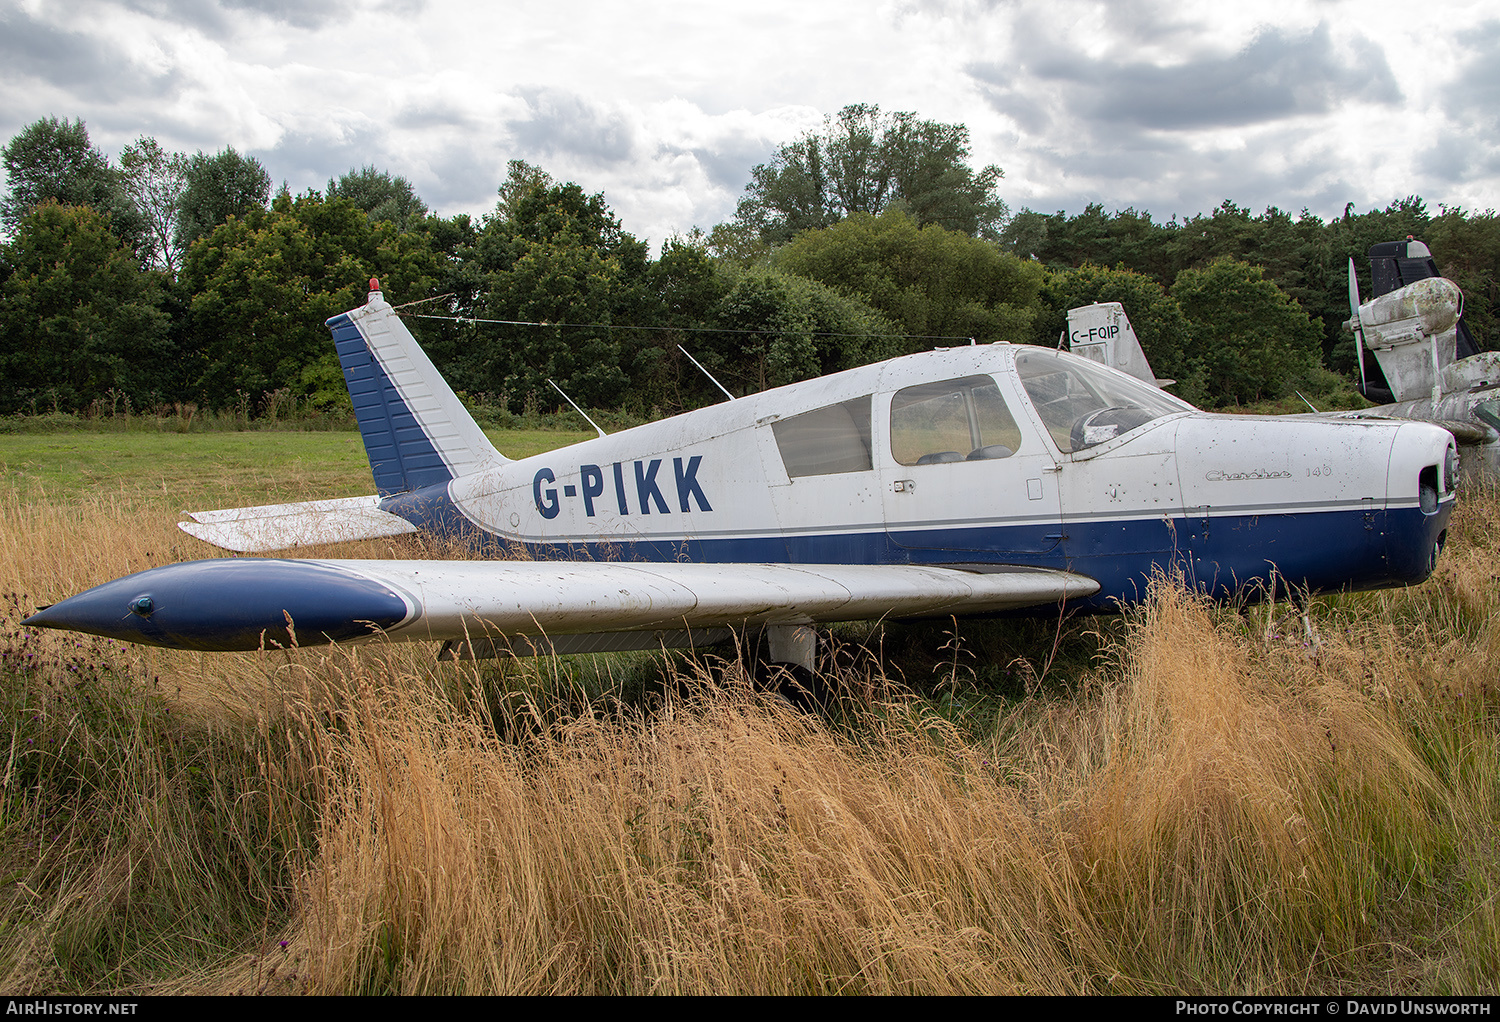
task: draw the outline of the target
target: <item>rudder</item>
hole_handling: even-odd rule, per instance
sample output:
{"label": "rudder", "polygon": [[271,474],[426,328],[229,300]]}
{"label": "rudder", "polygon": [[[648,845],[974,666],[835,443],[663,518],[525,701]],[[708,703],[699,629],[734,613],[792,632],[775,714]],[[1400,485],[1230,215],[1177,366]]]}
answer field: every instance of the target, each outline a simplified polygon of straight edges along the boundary
{"label": "rudder", "polygon": [[385,496],[445,482],[507,460],[492,445],[387,302],[373,279],[367,304],[327,320],[330,328],[379,494]]}

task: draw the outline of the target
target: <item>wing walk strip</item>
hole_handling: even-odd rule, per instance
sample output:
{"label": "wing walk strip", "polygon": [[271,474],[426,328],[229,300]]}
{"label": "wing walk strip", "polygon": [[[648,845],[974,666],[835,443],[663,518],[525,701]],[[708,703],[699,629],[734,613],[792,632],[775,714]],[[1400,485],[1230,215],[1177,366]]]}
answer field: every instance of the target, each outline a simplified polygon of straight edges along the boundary
{"label": "wing walk strip", "polygon": [[409,607],[407,618],[385,632],[393,640],[440,640],[490,634],[522,635],[592,633],[645,628],[693,628],[749,624],[804,623],[997,611],[1086,598],[1098,591],[1098,583],[1086,577],[1049,569],[984,573],[914,566],[584,562],[384,561],[315,561],[379,583],[401,595]]}

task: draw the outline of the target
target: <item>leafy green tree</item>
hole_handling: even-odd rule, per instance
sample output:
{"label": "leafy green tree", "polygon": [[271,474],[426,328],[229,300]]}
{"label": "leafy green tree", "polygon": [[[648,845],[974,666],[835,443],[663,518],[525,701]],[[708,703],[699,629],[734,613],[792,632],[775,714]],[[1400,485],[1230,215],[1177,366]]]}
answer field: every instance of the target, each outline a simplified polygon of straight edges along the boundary
{"label": "leafy green tree", "polygon": [[1320,323],[1322,359],[1345,370],[1352,369],[1352,351],[1341,325],[1348,316],[1345,267],[1351,254],[1363,271],[1366,249],[1376,241],[1403,236],[1392,231],[1425,219],[1420,200],[1407,200],[1384,211],[1347,217],[1328,225],[1305,209],[1295,217],[1273,206],[1258,215],[1227,200],[1210,213],[1156,225],[1148,214],[1129,209],[1107,214],[1102,206],[1094,203],[1072,218],[1060,212],[1047,217],[1024,210],[1009,223],[1001,243],[1010,251],[1033,255],[1055,270],[1092,264],[1120,267],[1148,275],[1167,288],[1184,269],[1200,269],[1221,258],[1235,258],[1262,267],[1271,280]]}
{"label": "leafy green tree", "polygon": [[1024,208],[1008,220],[998,239],[1001,248],[1024,259],[1040,259],[1040,253],[1046,250],[1052,217]]}
{"label": "leafy green tree", "polygon": [[[477,229],[468,214],[459,214],[451,218],[429,215],[418,227],[414,225],[410,233],[420,234],[435,263],[435,279],[429,297],[433,299],[412,311],[425,315],[446,316],[457,314],[472,316],[476,314],[476,298],[479,288],[479,274],[469,262],[478,236]],[[476,327],[472,324],[442,319],[412,318],[407,324],[428,355],[451,382],[457,381],[457,375],[450,376],[463,353],[471,349]]]}
{"label": "leafy green tree", "polygon": [[110,190],[113,184],[106,159],[91,143],[84,122],[44,118],[27,126],[7,143],[2,152],[9,190],[0,206],[0,217],[8,231],[14,231],[34,207],[49,199],[65,205],[89,205],[107,211]]}
{"label": "leafy green tree", "polygon": [[557,184],[550,174],[542,168],[518,159],[508,161],[506,179],[498,188],[498,199],[494,215],[503,221],[513,218],[522,199],[537,191],[546,192]]}
{"label": "leafy green tree", "polygon": [[363,302],[369,277],[378,277],[389,299],[398,303],[430,296],[439,267],[425,232],[400,233],[390,222],[372,224],[363,211],[346,199],[327,200],[312,192],[294,199],[283,193],[270,210],[252,208],[246,216],[229,219],[188,249],[181,280],[192,297],[191,312],[198,354],[197,384],[203,400],[211,406],[222,406],[284,388],[326,404],[344,402],[342,382],[324,320]]}
{"label": "leafy green tree", "polygon": [[684,326],[701,324],[725,292],[727,283],[704,247],[701,236],[685,238],[671,236],[664,245],[661,257],[650,265],[648,273],[649,286],[660,302],[658,324],[665,326]]}
{"label": "leafy green tree", "polygon": [[466,256],[477,279],[475,308],[482,317],[551,324],[546,326],[499,326],[477,334],[471,347],[456,358],[456,376],[463,389],[505,396],[517,412],[530,400],[550,406],[557,401],[547,381],[553,380],[578,402],[597,407],[615,406],[625,398],[637,353],[647,345],[638,330],[613,330],[615,321],[631,325],[651,322],[654,308],[646,282],[647,246],[623,230],[601,194],[587,195],[573,183],[543,188],[538,185],[496,208]]}
{"label": "leafy green tree", "polygon": [[831,196],[824,151],[816,138],[806,136],[779,148],[771,162],[754,167],[744,196],[738,205],[735,220],[744,226],[740,233],[752,235],[768,245],[782,244],[803,231],[825,228],[838,221],[842,214]]}
{"label": "leafy green tree", "polygon": [[336,180],[329,180],[325,196],[329,200],[346,199],[365,212],[373,223],[387,221],[393,223],[400,232],[419,227],[428,215],[428,206],[416,195],[413,185],[406,179],[368,165],[358,170],[352,170]]}
{"label": "leafy green tree", "polygon": [[1201,269],[1183,269],[1169,292],[1189,321],[1194,355],[1202,362],[1209,401],[1218,404],[1240,403],[1283,396],[1319,368],[1320,331],[1305,311],[1266,277],[1262,268],[1224,257]]}
{"label": "leafy green tree", "polygon": [[930,347],[934,341],[973,338],[983,342],[1029,338],[1033,319],[1040,310],[1039,292],[1045,274],[1041,266],[1001,251],[996,244],[933,224],[922,227],[906,213],[892,210],[878,217],[856,214],[827,229],[806,232],[778,251],[775,264],[779,269],[813,279],[863,301],[911,336],[902,345],[906,352]]}
{"label": "leafy green tree", "polygon": [[721,263],[742,268],[766,264],[773,247],[762,238],[756,226],[741,219],[731,219],[715,226],[704,238],[705,250]]}
{"label": "leafy green tree", "polygon": [[1216,258],[1234,258],[1262,267],[1267,278],[1319,323],[1321,360],[1345,372],[1354,371],[1352,342],[1341,326],[1349,315],[1347,292],[1347,265],[1351,256],[1362,279],[1362,293],[1368,294],[1367,250],[1377,242],[1397,240],[1411,234],[1422,238],[1430,219],[1420,198],[1411,197],[1365,214],[1352,214],[1352,203],[1342,218],[1326,224],[1305,209],[1296,218],[1272,205],[1258,216],[1228,200],[1207,216],[1192,217],[1169,239],[1170,265],[1177,270],[1205,267]]}
{"label": "leafy green tree", "polygon": [[120,162],[124,186],[144,222],[150,242],[149,264],[163,269],[174,278],[181,258],[176,242],[177,222],[186,181],[187,157],[181,153],[165,151],[154,138],[142,136],[122,150]]}
{"label": "leafy green tree", "polygon": [[936,224],[974,236],[997,237],[1008,211],[994,191],[1003,171],[992,165],[975,172],[967,163],[972,151],[966,126],[919,120],[911,111],[882,115],[877,105],[855,104],[841,110],[836,120],[827,119],[822,134],[810,133],[780,147],[770,162],[754,167],[735,219],[768,244],[780,245],[805,230],[823,229],[852,214],[879,214],[893,207],[906,211],[919,225]]}
{"label": "leafy green tree", "polygon": [[185,184],[181,199],[176,240],[178,248],[185,251],[192,243],[232,217],[243,217],[256,210],[264,210],[270,195],[271,179],[257,159],[238,154],[231,146],[211,156],[199,152],[189,158],[185,171]]}
{"label": "leafy green tree", "polygon": [[0,204],[0,224],[13,233],[30,210],[49,199],[63,205],[89,206],[108,218],[113,233],[137,252],[147,251],[150,244],[145,224],[126,191],[122,176],[91,143],[84,122],[49,117],[36,121],[15,135],[0,152],[10,189]]}
{"label": "leafy green tree", "polygon": [[1465,295],[1464,317],[1479,347],[1485,350],[1500,348],[1500,217],[1492,209],[1480,214],[1470,214],[1459,208],[1444,208],[1439,216],[1432,219],[1425,238],[1443,275],[1459,284]]}
{"label": "leafy green tree", "polygon": [[631,367],[631,402],[638,410],[679,411],[721,400],[721,394],[683,356],[679,344],[702,362],[713,343],[701,330],[708,323],[728,287],[727,276],[709,255],[700,233],[684,239],[675,236],[667,240],[660,258],[648,265],[645,282],[653,327],[659,327],[642,336]]}
{"label": "leafy green tree", "polygon": [[87,206],[68,206],[48,198],[21,215],[3,260],[9,271],[0,287],[0,371],[7,385],[0,389],[0,413],[55,407],[65,411],[81,409],[97,399],[112,399],[139,409],[171,395],[180,381],[180,370],[163,305],[162,276],[141,270],[132,251],[113,234],[108,217]]}
{"label": "leafy green tree", "polygon": [[700,335],[699,358],[721,382],[741,393],[752,393],[887,358],[901,353],[901,338],[896,326],[857,298],[807,278],[773,269],[759,269],[729,274],[727,289],[710,314],[710,323],[725,332]]}
{"label": "leafy green tree", "polygon": [[716,324],[739,332],[717,335],[713,349],[700,358],[721,381],[743,393],[758,391],[814,377],[820,372],[817,348],[813,335],[817,325],[804,295],[797,291],[809,283],[789,275],[772,272],[753,272],[742,275],[720,302],[715,314]]}
{"label": "leafy green tree", "polygon": [[1195,216],[1185,220],[1180,230],[1173,232],[1169,248],[1171,264],[1179,270],[1191,267],[1204,267],[1216,259],[1229,258],[1247,261],[1260,254],[1260,227],[1250,210],[1226,200],[1210,214]]}
{"label": "leafy green tree", "polygon": [[[967,126],[917,119],[913,113],[894,114],[882,140],[894,187],[892,207],[904,210],[923,226],[934,224],[975,237],[996,240],[1008,216],[1008,208],[995,192],[1004,172],[996,165],[988,165],[976,173],[966,164],[972,154]],[[870,117],[874,117],[878,109],[870,106]]]}
{"label": "leafy green tree", "polygon": [[1175,264],[1173,243],[1180,225],[1155,223],[1150,214],[1128,208],[1109,215],[1101,204],[1094,203],[1072,218],[1061,212],[1048,216],[1028,210],[1018,213],[1007,226],[1001,238],[1002,247],[1023,257],[1033,257],[1055,269],[1077,267],[1087,264],[1122,267],[1152,276],[1166,287],[1181,267]]}
{"label": "leafy green tree", "polygon": [[1121,303],[1156,376],[1177,380],[1171,392],[1193,403],[1202,403],[1208,396],[1204,389],[1204,370],[1200,360],[1190,348],[1190,325],[1177,301],[1153,278],[1131,270],[1103,268],[1089,264],[1079,268],[1049,272],[1042,293],[1045,311],[1038,317],[1034,343],[1051,346],[1057,344],[1070,309],[1100,302]]}

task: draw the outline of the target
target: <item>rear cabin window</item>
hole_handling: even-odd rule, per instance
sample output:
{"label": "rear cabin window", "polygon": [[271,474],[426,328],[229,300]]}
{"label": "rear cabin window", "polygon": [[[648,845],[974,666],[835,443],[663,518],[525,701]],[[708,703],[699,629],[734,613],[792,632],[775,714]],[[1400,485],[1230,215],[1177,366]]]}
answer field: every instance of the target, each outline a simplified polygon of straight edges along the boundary
{"label": "rear cabin window", "polygon": [[903,465],[921,465],[951,462],[989,460],[1010,457],[1021,445],[1021,434],[992,377],[974,376],[905,388],[894,395],[891,408],[891,446],[896,461]]}
{"label": "rear cabin window", "polygon": [[866,396],[813,410],[774,422],[772,428],[786,471],[790,478],[872,470],[870,395]]}

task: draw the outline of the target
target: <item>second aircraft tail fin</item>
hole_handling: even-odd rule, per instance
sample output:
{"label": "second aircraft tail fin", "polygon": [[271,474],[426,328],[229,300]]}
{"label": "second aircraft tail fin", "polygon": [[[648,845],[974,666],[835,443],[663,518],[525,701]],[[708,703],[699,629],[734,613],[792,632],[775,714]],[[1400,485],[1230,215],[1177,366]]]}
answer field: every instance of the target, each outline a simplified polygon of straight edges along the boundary
{"label": "second aircraft tail fin", "polygon": [[1067,329],[1070,351],[1120,370],[1160,388],[1171,385],[1175,380],[1156,378],[1122,305],[1116,302],[1107,302],[1068,310]]}

